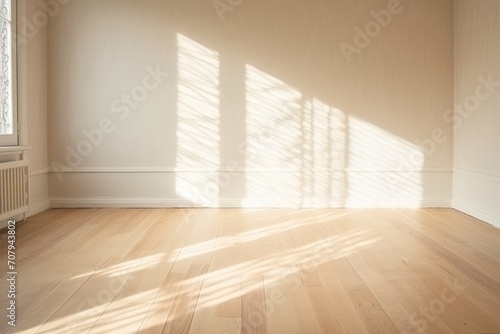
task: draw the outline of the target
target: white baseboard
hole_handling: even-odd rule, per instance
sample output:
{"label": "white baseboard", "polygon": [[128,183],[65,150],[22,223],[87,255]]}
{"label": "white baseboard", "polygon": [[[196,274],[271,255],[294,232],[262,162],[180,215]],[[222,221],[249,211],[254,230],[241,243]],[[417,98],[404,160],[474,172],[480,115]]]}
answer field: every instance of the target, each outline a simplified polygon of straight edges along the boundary
{"label": "white baseboard", "polygon": [[300,171],[252,171],[236,172],[229,175],[218,171],[207,173],[149,171],[133,172],[126,170],[119,173],[115,170],[104,173],[99,170],[84,173],[76,172],[67,172],[62,183],[53,172],[49,176],[49,184],[52,196],[50,205],[55,208],[82,207],[231,207],[254,208],[334,208],[343,207],[350,208],[451,207],[452,171],[440,170],[412,172],[402,174],[389,171],[347,171],[343,172],[321,171],[304,172]]}
{"label": "white baseboard", "polygon": [[109,198],[55,198],[50,200],[50,207],[55,209],[60,208],[165,208],[188,207],[196,207],[192,202],[185,200],[159,199],[153,199]]}
{"label": "white baseboard", "polygon": [[442,207],[447,208],[451,207],[451,199],[446,199],[406,200],[404,201],[397,199],[389,201],[371,201],[346,203],[338,202],[331,202],[327,205],[313,200],[293,201],[286,199],[271,199],[267,200],[259,199],[223,199],[218,201],[218,203],[204,206],[195,204],[191,201],[179,199],[167,199],[113,198],[55,198],[50,201],[51,208],[182,208],[186,207],[237,208],[409,208]]}
{"label": "white baseboard", "polygon": [[453,200],[452,208],[484,221],[497,227],[500,228],[500,215],[498,212],[494,212],[490,210],[469,204],[459,200]]}
{"label": "white baseboard", "polygon": [[479,171],[460,169],[456,168],[454,175],[453,198],[452,208],[456,209],[500,228],[500,177]]}

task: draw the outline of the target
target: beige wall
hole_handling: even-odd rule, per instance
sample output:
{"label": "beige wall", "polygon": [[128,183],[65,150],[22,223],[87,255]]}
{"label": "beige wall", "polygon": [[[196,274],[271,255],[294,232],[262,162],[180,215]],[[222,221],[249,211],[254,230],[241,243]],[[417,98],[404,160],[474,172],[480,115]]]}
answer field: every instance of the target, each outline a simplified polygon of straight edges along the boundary
{"label": "beige wall", "polygon": [[[500,114],[500,45],[498,33],[500,29],[500,2],[493,0],[469,1],[457,0],[455,11],[455,102],[457,106],[455,110],[455,166],[453,200],[454,207],[494,224],[500,227],[500,143],[499,136]],[[491,80],[492,84],[482,83]]]}
{"label": "beige wall", "polygon": [[[453,77],[453,13],[451,0],[391,1],[314,0],[310,1],[245,1],[218,14],[211,1],[117,0],[71,0],[50,22],[48,32],[49,163],[53,170],[49,178],[53,206],[137,205],[310,206],[449,206],[451,199],[453,144],[452,125],[442,117],[452,107]],[[370,29],[371,37],[357,35],[355,27]],[[150,72],[158,67],[169,76],[152,77]],[[378,19],[387,21],[378,24],[373,12],[391,13]],[[349,60],[344,55],[353,52]]]}
{"label": "beige wall", "polygon": [[43,17],[39,13],[44,13],[42,5],[44,1],[23,0],[18,2],[18,37],[20,89],[19,93],[21,116],[26,119],[27,133],[25,137],[25,143],[31,147],[29,153],[30,185],[31,192],[29,216],[50,208],[48,185],[48,163],[47,140],[47,100],[46,43],[47,39],[45,25],[36,19]]}

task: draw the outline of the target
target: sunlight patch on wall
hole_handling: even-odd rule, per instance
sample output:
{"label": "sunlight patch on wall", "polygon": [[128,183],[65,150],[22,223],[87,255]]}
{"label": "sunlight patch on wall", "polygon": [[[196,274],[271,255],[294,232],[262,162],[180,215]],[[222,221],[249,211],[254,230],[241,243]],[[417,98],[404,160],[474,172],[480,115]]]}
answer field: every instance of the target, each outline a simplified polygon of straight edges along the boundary
{"label": "sunlight patch on wall", "polygon": [[[338,201],[343,198],[344,190],[343,174],[338,172],[344,170],[345,134],[345,116],[343,112],[324,103],[317,99],[304,97],[302,93],[278,79],[252,66],[246,65],[246,88],[247,112],[246,116],[247,144],[246,166],[258,171],[247,173],[247,197],[245,204],[249,206],[308,206],[327,206],[332,204],[332,200]],[[261,202],[257,203],[254,198],[260,198]]]}
{"label": "sunlight patch on wall", "polygon": [[[347,115],[341,110],[331,106],[314,97],[305,97],[302,93],[278,79],[252,66],[246,65],[246,111],[247,145],[246,166],[251,169],[246,175],[246,195],[244,206],[281,207],[376,207],[380,206],[417,207],[421,205],[422,191],[421,173],[424,165],[424,154],[417,146],[355,116]],[[404,160],[413,157],[412,170],[405,170]]]}
{"label": "sunlight patch on wall", "polygon": [[[181,34],[178,34],[178,83],[177,134],[177,160],[176,167],[178,171],[176,178],[176,193],[195,204],[207,206],[217,205],[219,188],[212,186],[217,184],[220,156],[219,147],[220,143],[219,130],[220,119],[219,114],[219,57],[218,53],[205,47]],[[211,189],[203,189],[208,185],[212,185]]]}
{"label": "sunlight patch on wall", "polygon": [[[245,67],[245,110],[234,110],[245,113],[245,140],[244,145],[245,163],[242,167],[244,175],[242,207],[419,207],[422,203],[422,174],[425,156],[418,146],[392,134],[377,126],[345,112],[313,96],[305,96],[302,92],[279,79],[247,63]],[[220,141],[232,138],[220,138],[220,119],[219,54],[178,33],[178,84],[176,194],[196,205],[218,207],[221,200],[219,179],[220,169]],[[406,169],[408,156],[412,156],[411,170]]]}
{"label": "sunlight patch on wall", "polygon": [[346,184],[344,172],[346,161],[346,118],[345,113],[338,109],[330,106],[318,99],[314,98],[305,102],[302,118],[303,135],[302,146],[303,155],[302,164],[302,194],[304,199],[310,199],[302,204],[310,203],[314,206],[331,206],[344,201]]}
{"label": "sunlight patch on wall", "polygon": [[300,143],[300,129],[299,119],[302,106],[302,94],[278,79],[247,64],[246,69],[246,110],[247,144],[255,154],[246,155],[246,167],[271,168],[279,167],[283,168],[298,167],[300,163],[297,147]]}
{"label": "sunlight patch on wall", "polygon": [[[302,107],[302,94],[282,81],[250,65],[246,65],[246,113],[245,117],[247,150],[245,160],[245,166],[250,169],[256,169],[258,173],[247,173],[246,180],[248,199],[262,198],[262,206],[269,206],[271,199],[281,197],[286,194],[295,198],[300,198],[300,175],[296,173],[275,173],[282,171],[296,171],[300,169],[301,161],[300,142],[301,138],[300,115]],[[251,205],[260,206],[253,203]]]}

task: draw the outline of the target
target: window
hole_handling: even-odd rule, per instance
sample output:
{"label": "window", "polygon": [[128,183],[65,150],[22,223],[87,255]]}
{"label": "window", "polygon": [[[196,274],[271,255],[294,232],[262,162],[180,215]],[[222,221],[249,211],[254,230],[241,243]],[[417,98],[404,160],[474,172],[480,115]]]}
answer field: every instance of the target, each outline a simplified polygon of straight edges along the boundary
{"label": "window", "polygon": [[16,53],[13,47],[13,37],[16,33],[15,24],[15,0],[1,0],[0,23],[0,146],[13,146],[18,144],[17,118],[16,97],[16,92],[15,88],[16,80]]}

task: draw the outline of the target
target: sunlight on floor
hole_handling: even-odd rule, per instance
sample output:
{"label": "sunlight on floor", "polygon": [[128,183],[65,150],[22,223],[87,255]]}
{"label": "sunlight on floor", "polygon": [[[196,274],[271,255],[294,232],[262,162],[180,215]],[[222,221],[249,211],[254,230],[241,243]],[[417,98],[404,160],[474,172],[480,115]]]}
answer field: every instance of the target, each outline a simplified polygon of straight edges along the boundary
{"label": "sunlight on floor", "polygon": [[[222,236],[196,244],[187,245],[181,249],[174,250],[173,253],[180,253],[175,261],[192,263],[198,256],[214,252],[227,252],[224,254],[231,254],[231,261],[220,268],[210,268],[206,274],[184,280],[178,284],[180,292],[189,293],[189,286],[198,283],[203,285],[196,307],[201,309],[218,305],[234,300],[257,289],[262,282],[242,285],[242,276],[247,278],[269,276],[266,283],[273,283],[281,281],[292,273],[297,272],[297,266],[306,269],[326,263],[344,258],[350,254],[369,247],[378,242],[378,238],[369,236],[365,229],[353,229],[348,233],[337,236],[332,236],[298,246],[283,250],[271,246],[267,253],[250,254],[246,256],[256,256],[254,260],[239,261],[242,249],[250,249],[255,244],[260,248],[269,241],[277,238],[282,238],[292,232],[308,226],[317,224],[316,219],[312,220],[310,218],[298,219],[293,218],[284,222],[258,228],[251,229],[246,232]],[[324,217],[330,220],[337,218],[342,218],[344,214],[334,214],[330,213]],[[341,241],[351,245],[342,251],[337,246]]]}
{"label": "sunlight on floor", "polygon": [[[242,272],[245,276],[254,277],[272,273],[268,276],[272,278],[265,283],[272,283],[281,281],[291,272],[297,271],[295,266],[303,265],[310,268],[314,265],[319,265],[324,262],[334,261],[349,255],[350,252],[355,252],[376,242],[377,239],[352,242],[352,246],[348,252],[342,252],[336,248],[336,238],[332,237],[300,247],[295,248],[292,252],[285,251],[263,257],[257,260],[246,262],[208,273],[193,280],[204,281],[204,287],[201,294],[200,294],[197,307],[208,307],[217,305],[251,292],[258,287],[258,283],[251,285],[247,285],[240,290],[241,286],[241,278]],[[349,241],[350,236],[345,238]],[[183,282],[184,285],[190,282]],[[206,284],[209,288],[204,288]],[[360,230],[359,234],[364,233]]]}
{"label": "sunlight on floor", "polygon": [[146,256],[136,260],[128,261],[112,266],[101,269],[99,269],[94,272],[89,272],[79,275],[72,277],[72,279],[76,279],[84,277],[88,277],[92,275],[100,275],[108,277],[115,277],[127,274],[134,272],[138,270],[142,270],[150,268],[154,268],[164,258],[164,254],[157,254],[156,255]]}
{"label": "sunlight on floor", "polygon": [[[156,294],[157,290],[151,290],[142,292],[126,298],[120,299],[110,305],[109,303],[82,309],[77,312],[47,323],[37,333],[43,334],[56,333],[98,333],[102,334],[107,333],[135,333],[140,324],[146,315],[151,304],[144,303],[144,300],[153,300]],[[26,333],[24,330],[18,333]]]}
{"label": "sunlight on floor", "polygon": [[[289,233],[297,233],[303,228],[319,226],[321,220],[343,219],[346,214],[342,212],[319,215],[317,220],[299,216],[295,217],[292,212],[289,217],[278,223],[253,228],[249,224],[246,231],[234,234],[230,233],[195,244],[187,244],[181,248],[173,249],[166,253],[150,254],[134,260],[121,262],[100,268],[92,273],[86,273],[73,278],[92,276],[96,277],[103,276],[102,284],[95,292],[96,296],[91,295],[73,311],[69,311],[42,325],[36,333],[79,333],[84,332],[99,334],[119,332],[128,333],[162,328],[168,318],[169,324],[182,317],[190,310],[207,310],[228,303],[239,303],[239,299],[262,288],[263,278],[267,287],[285,282],[296,283],[301,280],[304,275],[313,274],[318,266],[340,260],[351,254],[367,248],[380,240],[364,229],[352,229],[347,233],[336,236],[327,236],[312,242],[307,242],[291,247],[296,240],[288,240]],[[160,280],[155,284],[141,283],[144,278],[155,273],[161,265],[168,267],[174,262],[186,262],[187,266],[180,265],[179,268],[189,268],[187,273],[169,273],[183,278],[172,282],[170,286]],[[222,266],[216,265],[197,275],[190,275],[191,267],[198,257],[207,254],[225,252],[232,254],[230,262]],[[252,249],[253,245],[259,245],[266,253],[249,254],[253,259],[239,261],[245,249]],[[118,280],[120,275],[126,278],[111,291],[110,282]],[[340,249],[338,245],[343,242],[350,244],[349,248]],[[227,319],[218,319],[228,325],[236,325]],[[100,297],[103,291],[110,296],[104,300]],[[18,333],[31,333],[33,328]],[[201,215],[195,219],[204,220],[205,216]],[[175,306],[183,305],[180,310]],[[258,224],[266,224],[264,220]]]}

